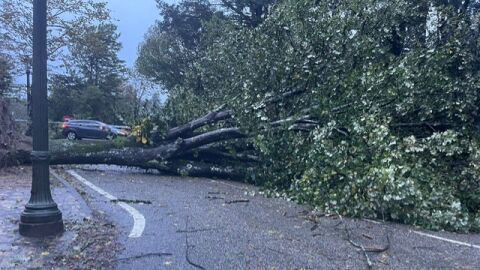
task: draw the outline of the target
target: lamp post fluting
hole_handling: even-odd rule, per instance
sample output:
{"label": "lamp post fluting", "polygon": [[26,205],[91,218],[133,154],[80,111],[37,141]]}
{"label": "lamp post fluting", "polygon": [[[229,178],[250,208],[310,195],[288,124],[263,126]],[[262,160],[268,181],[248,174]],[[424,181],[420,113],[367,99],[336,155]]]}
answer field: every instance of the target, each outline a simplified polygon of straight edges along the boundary
{"label": "lamp post fluting", "polygon": [[19,229],[20,234],[24,236],[35,237],[42,237],[52,235],[63,232],[64,229],[62,215],[51,195],[50,185],[49,164],[48,129],[47,75],[47,0],[34,0],[33,5],[33,58],[32,113],[33,117],[32,122],[33,146],[33,150],[31,154],[32,166],[32,186],[30,199],[21,215]]}

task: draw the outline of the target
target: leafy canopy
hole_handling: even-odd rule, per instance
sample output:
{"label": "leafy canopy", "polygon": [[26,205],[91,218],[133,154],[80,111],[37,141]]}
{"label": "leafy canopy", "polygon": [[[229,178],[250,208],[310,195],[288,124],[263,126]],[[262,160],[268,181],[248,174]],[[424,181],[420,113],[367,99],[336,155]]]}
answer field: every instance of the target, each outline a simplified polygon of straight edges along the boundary
{"label": "leafy canopy", "polygon": [[[160,115],[163,123],[182,123],[223,104],[234,110],[236,123],[255,137],[250,140],[262,157],[262,163],[250,177],[278,194],[282,194],[313,205],[323,210],[360,217],[383,218],[436,229],[463,230],[480,230],[480,143],[479,139],[480,113],[480,20],[480,1],[398,0],[350,0],[344,1],[284,0],[268,7],[268,16],[255,27],[230,19],[229,12],[201,20],[199,45],[187,50],[180,35],[166,35],[164,30],[149,33],[140,52],[138,62],[142,73],[163,83],[170,95]],[[175,59],[189,59],[180,66],[173,65]],[[168,75],[177,76],[175,83],[166,83]]]}

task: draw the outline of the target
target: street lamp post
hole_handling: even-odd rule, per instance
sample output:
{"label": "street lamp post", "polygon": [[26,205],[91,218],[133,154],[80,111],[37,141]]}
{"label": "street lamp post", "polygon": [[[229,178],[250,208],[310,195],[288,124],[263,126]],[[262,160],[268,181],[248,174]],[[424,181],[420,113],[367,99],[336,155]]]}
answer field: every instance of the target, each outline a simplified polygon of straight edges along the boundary
{"label": "street lamp post", "polygon": [[33,150],[31,154],[32,164],[32,186],[30,199],[21,215],[19,229],[20,234],[24,236],[35,237],[42,237],[52,235],[63,232],[64,228],[63,223],[62,214],[51,197],[49,167],[48,132],[47,83],[47,0],[34,0],[33,5],[33,74],[32,97],[33,121],[32,125],[33,141]]}
{"label": "street lamp post", "polygon": [[30,73],[31,75],[30,65],[28,64],[26,64],[26,70],[27,82],[26,89],[27,87],[27,91],[28,113],[30,117],[31,115],[30,111],[31,103],[31,99],[30,82]]}
{"label": "street lamp post", "polygon": [[32,128],[31,124],[32,116],[32,107],[31,88],[30,78],[31,72],[30,67],[30,63],[27,58],[26,63],[26,69],[27,83],[26,87],[27,93],[27,113],[28,117],[27,117],[29,121],[27,123],[27,130],[25,134],[27,136],[31,136]]}

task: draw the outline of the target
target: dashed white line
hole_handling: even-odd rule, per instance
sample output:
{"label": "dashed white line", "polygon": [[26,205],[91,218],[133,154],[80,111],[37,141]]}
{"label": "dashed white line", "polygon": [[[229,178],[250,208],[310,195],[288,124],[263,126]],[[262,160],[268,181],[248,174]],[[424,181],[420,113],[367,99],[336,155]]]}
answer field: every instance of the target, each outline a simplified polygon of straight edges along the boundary
{"label": "dashed white line", "polygon": [[[134,223],[131,231],[129,235],[130,238],[136,238],[140,237],[143,233],[145,226],[146,221],[144,216],[137,210],[129,205],[123,202],[118,202],[117,205],[121,207],[127,211],[133,218]],[[118,198],[117,198],[104,190],[88,181],[73,170],[66,171],[71,175],[77,180],[89,187],[106,198],[111,201],[118,201]]]}
{"label": "dashed white line", "polygon": [[441,237],[417,231],[411,230],[411,232],[412,232],[419,235],[435,239],[451,243],[455,244],[469,247],[473,248],[480,249],[480,246],[468,243],[455,240]]}

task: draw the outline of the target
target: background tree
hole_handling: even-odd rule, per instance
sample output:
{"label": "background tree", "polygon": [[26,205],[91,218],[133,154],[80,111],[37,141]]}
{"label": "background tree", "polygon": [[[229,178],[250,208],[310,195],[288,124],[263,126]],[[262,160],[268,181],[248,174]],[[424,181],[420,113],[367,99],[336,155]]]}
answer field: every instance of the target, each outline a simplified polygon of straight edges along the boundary
{"label": "background tree", "polygon": [[0,54],[0,96],[3,96],[8,90],[10,86],[12,81],[11,70],[11,66],[7,58]]}
{"label": "background tree", "polygon": [[[89,26],[110,20],[110,16],[105,2],[90,0],[85,1],[81,0],[49,0],[47,21],[49,29],[48,34],[48,55],[50,60],[54,60],[66,54],[65,48],[75,36],[82,33]],[[14,58],[17,68],[24,68],[21,64],[23,59],[27,57],[31,58],[32,53],[33,13],[33,0],[2,0],[0,4],[0,33],[5,39],[5,46]]]}
{"label": "background tree", "polygon": [[124,104],[119,108],[123,117],[123,122],[132,124],[137,122],[146,117],[160,106],[161,102],[161,96],[166,94],[160,89],[158,85],[147,79],[135,70],[128,70],[127,78],[120,88],[121,96],[120,104]]}
{"label": "background tree", "polygon": [[186,74],[191,74],[188,70],[195,70],[195,63],[199,56],[201,42],[202,26],[202,22],[210,20],[215,14],[215,11],[207,1],[203,0],[198,1],[183,1],[178,5],[171,5],[167,4],[162,1],[157,2],[163,17],[164,18],[151,28],[147,34],[145,40],[141,45],[139,51],[139,57],[136,64],[138,69],[142,74],[156,82],[161,84],[165,89],[171,89],[177,86],[188,84],[198,92],[201,92],[202,84],[201,78],[197,77],[193,78],[186,78]]}
{"label": "background tree", "polygon": [[[58,117],[62,114],[66,114],[73,113],[76,117],[87,118],[93,118],[110,123],[121,123],[123,118],[121,112],[127,103],[121,101],[123,100],[121,87],[124,81],[125,69],[124,62],[118,58],[118,53],[122,46],[118,41],[119,35],[116,31],[116,26],[112,24],[99,24],[99,25],[87,27],[82,33],[72,38],[71,43],[68,47],[71,55],[65,60],[65,66],[69,74],[74,74],[67,76],[58,76],[54,78],[51,97],[51,104],[53,108],[52,116]],[[64,94],[76,101],[70,109],[63,104],[61,97]]]}
{"label": "background tree", "polygon": [[140,72],[154,81],[160,83],[167,90],[180,86],[186,86],[201,95],[205,77],[192,75],[199,72],[196,62],[201,56],[202,50],[207,44],[202,45],[205,31],[205,23],[214,20],[220,24],[232,21],[241,26],[252,28],[259,26],[267,17],[270,9],[277,0],[223,0],[219,1],[197,0],[190,0],[182,1],[178,4],[168,4],[161,0],[157,0],[162,18],[148,32],[144,42],[140,45],[137,67]]}
{"label": "background tree", "polygon": [[82,112],[78,108],[79,101],[78,98],[82,96],[82,91],[85,87],[84,83],[80,77],[74,74],[68,75],[55,74],[51,77],[49,91],[50,89],[49,98],[49,119],[56,121],[62,121],[64,115],[75,115]]}
{"label": "background tree", "polygon": [[118,39],[120,35],[117,31],[117,26],[113,24],[102,24],[94,26],[90,26],[85,29],[83,33],[77,35],[73,38],[69,48],[71,55],[68,59],[67,68],[71,70],[75,70],[85,78],[87,84],[99,86],[109,83],[118,83],[123,75],[126,71],[123,61],[118,58],[118,54],[122,46]]}

